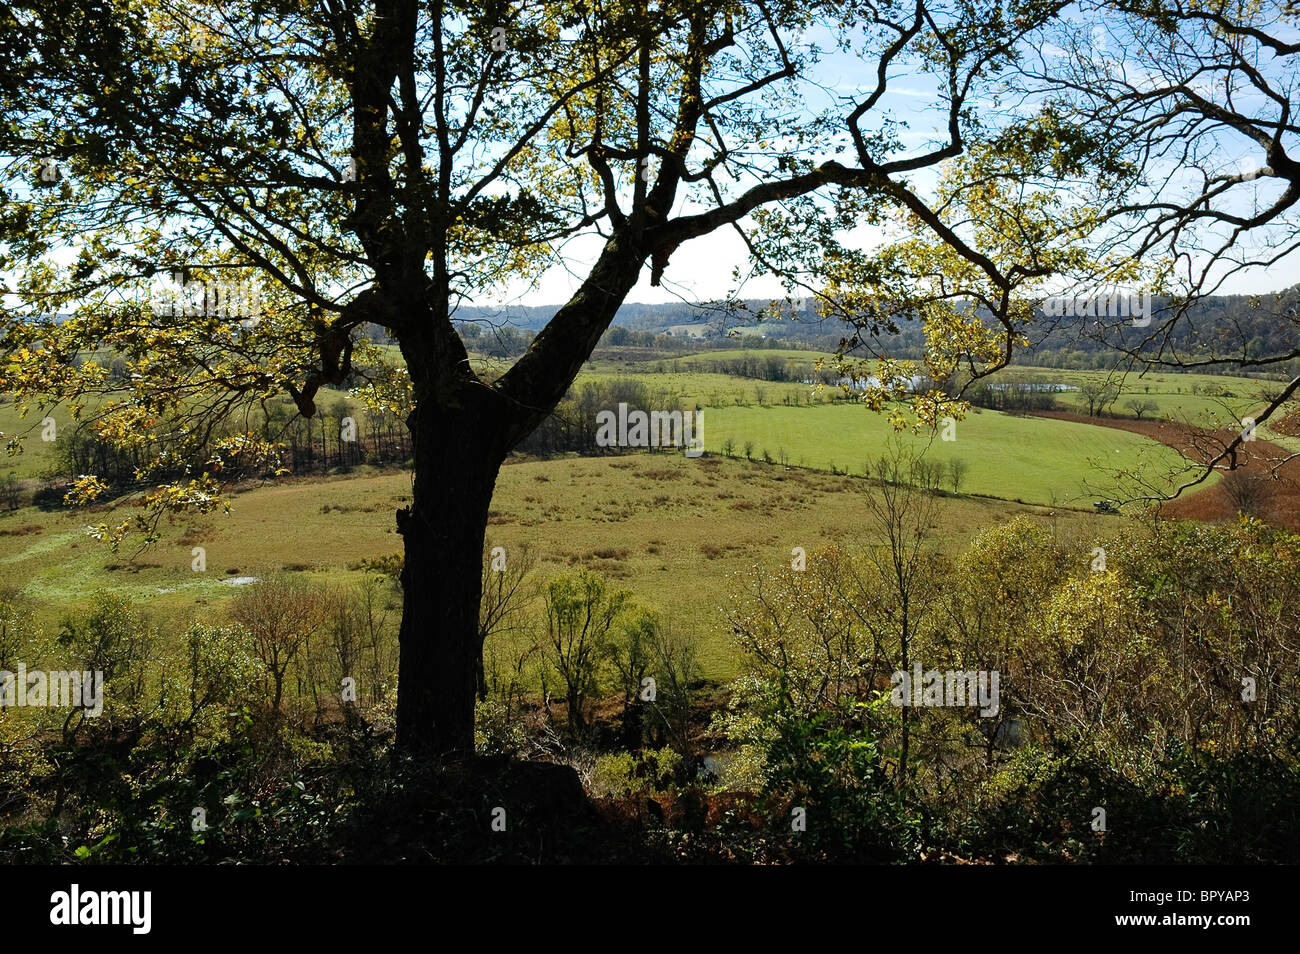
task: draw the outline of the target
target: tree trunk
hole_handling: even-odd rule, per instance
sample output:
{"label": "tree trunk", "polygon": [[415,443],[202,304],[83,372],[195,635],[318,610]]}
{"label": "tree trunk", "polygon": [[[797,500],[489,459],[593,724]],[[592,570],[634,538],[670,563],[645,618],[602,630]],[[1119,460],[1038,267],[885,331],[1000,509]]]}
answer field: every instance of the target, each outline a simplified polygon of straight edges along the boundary
{"label": "tree trunk", "polygon": [[414,445],[415,472],[412,505],[397,512],[397,524],[404,541],[403,612],[399,634],[400,655],[396,745],[407,751],[429,754],[474,751],[474,718],[478,667],[482,649],[479,631],[483,546],[489,507],[503,454],[492,439],[498,429],[468,408],[450,412],[430,403],[412,413],[409,423]]}
{"label": "tree trunk", "polygon": [[607,244],[582,287],[535,338],[526,354],[489,387],[468,371],[469,357],[447,319],[449,294],[445,269],[435,276],[432,291],[396,296],[395,311],[414,315],[424,311],[429,321],[412,317],[399,341],[413,384],[415,407],[406,421],[414,474],[412,505],[397,512],[397,526],[404,539],[403,612],[399,635],[400,652],[396,747],[426,754],[473,753],[475,706],[482,649],[479,633],[483,548],[489,508],[497,476],[508,452],[538,426],[562,398],[637,279],[645,253],[637,243],[616,235]]}
{"label": "tree trunk", "polygon": [[643,706],[642,700],[636,695],[634,689],[634,694],[631,700],[625,704],[623,723],[623,747],[627,750],[633,752],[639,752],[643,749],[644,729]]}
{"label": "tree trunk", "polygon": [[[902,709],[900,768],[900,785],[905,787],[907,783],[910,734],[909,709],[915,698],[917,686],[910,686],[911,698],[907,699]],[[902,578],[900,573],[900,589],[904,590],[901,602],[902,610],[901,640],[902,664],[904,673],[910,673],[908,600]]]}

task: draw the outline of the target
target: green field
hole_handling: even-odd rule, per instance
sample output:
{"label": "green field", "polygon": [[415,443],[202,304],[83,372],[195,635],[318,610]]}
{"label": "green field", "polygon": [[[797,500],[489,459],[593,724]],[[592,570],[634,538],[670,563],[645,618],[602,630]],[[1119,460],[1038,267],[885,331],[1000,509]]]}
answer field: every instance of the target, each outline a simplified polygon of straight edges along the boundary
{"label": "green field", "polygon": [[[1025,379],[1069,387],[1055,394],[1058,409],[1086,413],[1088,407],[1078,389],[1085,382],[1115,381],[1121,385],[1120,396],[1105,407],[1108,415],[1133,418],[1136,412],[1126,404],[1131,400],[1154,401],[1158,409],[1143,411],[1144,419],[1171,419],[1199,426],[1212,427],[1231,425],[1262,407],[1261,390],[1280,386],[1274,381],[1211,374],[1133,373],[1122,375],[1100,370],[1070,370],[1013,366],[992,380]],[[708,351],[671,358],[635,362],[595,361],[586,365],[578,381],[635,376],[650,385],[680,392],[687,403],[708,407],[753,404],[786,404],[829,403],[844,396],[836,387],[817,388],[797,382],[773,382],[696,370],[719,360],[773,357],[811,363],[820,358],[830,363],[835,356],[827,353],[792,349],[733,349]]]}
{"label": "green field", "polygon": [[[863,467],[873,465],[893,431],[884,418],[853,402],[831,402],[842,392],[691,370],[715,357],[770,356],[814,360],[815,351],[726,351],[648,362],[595,361],[585,367],[577,382],[631,376],[680,398],[684,406],[706,406],[704,437],[711,456],[692,460],[677,452],[512,463],[502,470],[488,527],[490,540],[511,550],[528,543],[538,552],[538,579],[580,567],[596,569],[700,640],[705,676],[720,679],[735,675],[735,662],[723,615],[734,575],[757,563],[784,565],[796,545],[810,551],[830,543],[866,540]],[[409,475],[361,469],[351,474],[250,487],[235,494],[230,516],[175,515],[165,526],[163,542],[137,556],[112,553],[84,533],[87,524],[123,520],[133,506],[44,511],[30,507],[0,517],[0,585],[17,589],[34,601],[39,619],[52,631],[61,616],[103,587],[128,595],[169,628],[187,619],[219,617],[243,580],[286,570],[329,585],[361,579],[360,562],[400,552],[392,511],[410,501]],[[1054,523],[1062,533],[1081,542],[1106,532],[1116,519],[1091,513],[1090,501],[1116,495],[1106,471],[1146,467],[1153,476],[1186,463],[1171,449],[1130,432],[1099,426],[971,409],[952,442],[913,437],[934,461],[962,458],[968,467],[959,496],[944,495],[933,531],[941,546],[957,549],[978,530],[1023,512]],[[1198,413],[1225,400],[1191,392],[1191,385],[1234,391],[1230,412],[1253,409],[1259,383],[1226,377],[1167,375],[1159,379],[1130,379],[1127,392],[1151,396],[1165,413]],[[35,423],[22,455],[0,465],[22,479],[40,478],[53,464],[54,445],[40,442],[38,413],[21,422],[12,403],[0,404],[0,430],[10,433]],[[1073,384],[1104,373],[1035,369],[1038,379]],[[205,548],[207,569],[192,571],[193,547]],[[1057,395],[1067,408],[1078,397],[1075,391]],[[730,439],[732,459],[719,456]],[[61,427],[68,416],[52,412]]]}
{"label": "green field", "polygon": [[[1087,413],[1086,403],[1077,388],[1086,381],[1113,380],[1121,385],[1121,395],[1105,408],[1107,413],[1123,417],[1134,417],[1134,411],[1125,404],[1134,399],[1155,401],[1159,410],[1144,413],[1144,418],[1169,418],[1201,426],[1231,424],[1262,405],[1260,390],[1266,387],[1278,387],[1277,382],[1220,375],[1156,373],[1119,375],[1103,371],[1086,371],[1015,367],[1004,373],[1011,377],[1065,385],[1075,389],[1056,393],[1056,400],[1061,409]],[[1202,393],[1193,393],[1194,387]]]}
{"label": "green field", "polygon": [[830,362],[835,361],[832,353],[813,350],[796,349],[739,348],[698,352],[694,354],[666,359],[662,363],[676,370],[688,370],[720,360],[747,358],[762,358],[773,357],[797,361],[812,363],[820,359]]}
{"label": "green field", "polygon": [[[0,477],[12,473],[19,481],[42,477],[55,461],[54,443],[42,441],[42,419],[47,416],[53,417],[56,423],[56,430],[71,419],[65,409],[58,407],[45,411],[33,407],[24,419],[19,416],[18,405],[6,397],[0,404],[0,434],[4,435],[0,443]],[[23,448],[22,453],[10,455],[4,449],[10,438],[15,436],[21,439]]]}
{"label": "green field", "polygon": [[[739,457],[750,442],[755,459],[766,451],[772,458],[823,470],[836,469],[861,474],[866,462],[877,457],[890,430],[882,418],[843,400],[844,394],[835,387],[818,388],[795,382],[771,382],[693,370],[717,359],[776,357],[810,361],[831,355],[794,349],[732,349],[636,362],[597,360],[585,366],[576,383],[632,377],[656,392],[666,392],[685,407],[708,407],[706,437],[710,450],[720,452],[729,437]],[[953,443],[935,441],[930,454],[941,463],[959,456],[970,466],[963,491],[1040,503],[1079,503],[1121,493],[1108,485],[1107,469],[1145,466],[1153,471],[1171,471],[1179,460],[1173,452],[1134,435],[1108,429],[972,409]],[[1207,426],[1232,424],[1261,407],[1260,393],[1270,382],[1216,375],[1190,374],[1129,375],[1123,379],[1123,394],[1109,406],[1111,414],[1133,416],[1125,406],[1130,398],[1154,401],[1159,407],[1146,418],[1170,418]],[[26,433],[23,453],[0,461],[0,477],[10,474],[28,483],[50,473],[55,459],[55,445],[40,441],[41,411],[35,410],[20,421],[15,403],[0,403],[0,433]],[[1110,377],[1107,372],[1013,367],[1008,376],[1071,386]],[[1067,390],[1055,395],[1061,409],[1084,412],[1079,390]],[[1300,451],[1300,439],[1286,438],[1263,426],[1259,435]],[[504,369],[509,362],[481,359],[477,367],[490,375]],[[49,412],[62,428],[70,421],[64,409]]]}
{"label": "green field", "polygon": [[842,395],[837,388],[815,390],[808,385],[794,382],[769,382],[723,374],[697,372],[633,373],[583,370],[574,385],[579,388],[585,383],[599,380],[632,379],[642,382],[653,391],[665,390],[679,396],[683,406],[717,407],[750,404],[785,404],[828,403]]}
{"label": "green field", "polygon": [[[920,447],[928,444],[927,458],[945,463],[959,457],[969,466],[961,491],[1041,504],[1084,504],[1119,493],[1109,478],[1109,470],[1142,468],[1152,474],[1181,470],[1185,462],[1175,450],[1127,431],[1037,417],[1023,417],[975,409],[955,425],[955,440],[950,442],[925,434],[906,437]],[[754,457],[768,456],[802,466],[860,474],[880,456],[893,430],[883,417],[853,404],[803,408],[771,407],[726,407],[708,410],[704,418],[705,445],[710,451],[721,452],[729,439],[734,454],[745,456],[748,443]]]}
{"label": "green field", "polygon": [[[508,465],[501,471],[488,528],[491,541],[511,549],[529,542],[539,556],[539,577],[586,566],[599,571],[700,639],[705,675],[722,679],[734,674],[734,657],[722,616],[732,574],[759,562],[774,566],[788,563],[793,546],[811,551],[829,543],[867,540],[863,479],[715,458],[687,459],[679,453],[644,453],[601,459],[570,458]],[[362,577],[358,561],[401,552],[392,511],[410,499],[409,475],[385,473],[289,481],[236,494],[230,516],[178,517],[167,526],[164,540],[132,561],[128,552],[116,555],[83,533],[86,524],[115,518],[107,512],[24,510],[0,517],[0,585],[16,588],[36,602],[38,615],[49,628],[97,588],[111,588],[134,599],[160,622],[219,617],[223,606],[238,590],[235,580],[287,570],[324,583],[345,583]],[[933,530],[940,545],[961,548],[978,529],[1026,512],[1056,525],[1061,533],[1081,540],[1115,525],[1119,518],[1061,509],[1054,512],[982,498],[943,497]],[[195,545],[206,549],[206,572],[190,569]]]}

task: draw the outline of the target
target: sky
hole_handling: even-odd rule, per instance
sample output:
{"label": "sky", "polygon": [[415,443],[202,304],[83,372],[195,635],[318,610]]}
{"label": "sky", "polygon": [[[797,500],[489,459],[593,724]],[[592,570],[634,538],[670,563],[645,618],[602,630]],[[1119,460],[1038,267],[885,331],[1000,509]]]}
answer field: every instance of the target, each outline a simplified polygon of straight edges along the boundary
{"label": "sky", "polygon": [[[738,285],[734,273],[749,276],[752,271],[746,246],[732,228],[725,227],[681,245],[668,264],[660,287],[651,287],[649,265],[642,269],[640,281],[627,298],[628,303],[671,303],[710,301],[732,296],[751,299],[782,298],[786,293],[781,281],[770,275],[754,275]],[[890,75],[889,92],[882,103],[887,115],[907,126],[899,135],[905,153],[920,152],[946,139],[946,109],[938,94],[935,77],[916,72],[911,63],[901,63]],[[604,239],[593,233],[570,240],[565,247],[565,262],[547,271],[535,285],[514,284],[492,300],[477,300],[475,304],[502,306],[555,306],[571,298],[600,252]],[[856,98],[864,84],[874,84],[874,61],[866,63],[848,54],[828,52],[811,75],[825,92],[810,102],[813,107],[834,106],[838,95],[846,101]],[[1228,280],[1220,291],[1229,294],[1267,293],[1289,287],[1300,281],[1300,261],[1294,256],[1268,267],[1245,271]],[[1126,71],[1136,74],[1152,69],[1152,63],[1136,62],[1101,33],[1093,31],[1095,55],[1117,58]],[[881,229],[862,227],[849,234],[847,242],[867,251],[878,247],[888,239]],[[923,170],[912,177],[912,185],[923,195],[934,186],[935,170]],[[828,33],[817,38],[824,50],[833,48]],[[681,203],[674,214],[699,210]],[[855,166],[851,155],[832,157]],[[818,161],[832,156],[816,156]]]}
{"label": "sky", "polygon": [[[751,273],[747,248],[732,228],[724,228],[682,245],[670,261],[660,287],[651,287],[649,265],[626,300],[630,303],[663,303],[707,301],[734,295],[741,298],[782,298],[786,293],[779,279],[760,274],[737,286],[732,272]],[[904,146],[921,152],[930,142],[943,141],[947,133],[938,125],[946,120],[946,111],[937,94],[933,78],[903,68],[891,73],[887,108],[892,117],[909,125],[902,135]],[[599,253],[603,241],[595,235],[574,241],[567,247],[567,266],[551,268],[534,287],[515,286],[496,304],[555,305],[570,298]],[[1300,282],[1300,256],[1293,255],[1275,264],[1244,271],[1224,281],[1219,294],[1260,294],[1284,289]],[[862,61],[849,55],[828,54],[813,75],[831,94],[817,105],[831,105],[835,93],[851,98],[864,82],[874,83],[874,74],[868,74]],[[1095,55],[1114,58],[1132,76],[1151,72],[1152,64],[1125,53],[1120,43],[1095,26],[1090,34]],[[881,230],[862,228],[849,235],[852,243],[865,250],[880,246],[887,238]],[[922,194],[935,183],[932,170],[915,176],[912,183]],[[854,164],[851,156],[841,156],[845,164]],[[1049,55],[1060,52],[1049,46],[1044,48]],[[674,212],[694,211],[682,206]],[[1253,161],[1245,152],[1243,162]]]}

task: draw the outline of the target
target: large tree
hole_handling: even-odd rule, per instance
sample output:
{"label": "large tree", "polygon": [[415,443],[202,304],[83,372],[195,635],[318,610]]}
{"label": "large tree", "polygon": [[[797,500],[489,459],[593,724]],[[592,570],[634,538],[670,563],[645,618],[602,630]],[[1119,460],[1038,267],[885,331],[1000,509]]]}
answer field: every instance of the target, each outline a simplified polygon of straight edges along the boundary
{"label": "large tree", "polygon": [[[1015,231],[1034,216],[931,194],[924,177],[969,154],[975,170],[1047,164],[1059,149],[1051,136],[1013,146],[999,141],[997,115],[979,110],[1022,49],[1021,39],[1064,6],[1040,0],[640,0],[567,0],[472,4],[449,0],[187,0],[30,0],[0,11],[0,153],[6,157],[0,239],[8,288],[1,387],[33,406],[55,400],[93,416],[100,435],[123,444],[167,448],[141,471],[172,475],[147,496],[151,510],[219,504],[221,461],[272,452],[266,434],[222,431],[282,390],[311,418],[321,388],[365,381],[410,392],[414,474],[413,502],[396,514],[405,549],[397,743],[410,750],[464,751],[472,749],[484,528],[498,470],[511,450],[553,410],[647,266],[657,285],[677,248],[727,227],[741,230],[760,263],[801,280],[795,265],[831,253],[813,286],[829,309],[885,308],[885,324],[903,312],[881,302],[923,286],[941,374],[963,359],[980,369],[1006,362],[1024,312],[1015,290],[1056,267],[1030,252],[1055,239]],[[584,269],[581,284],[514,364],[494,378],[475,368],[452,322],[458,303],[495,298],[558,261]],[[898,224],[929,242],[873,261],[840,240],[844,231],[866,222]],[[934,135],[910,140],[892,86],[906,70],[933,96]],[[202,289],[200,307],[151,307],[150,285],[169,272]],[[256,278],[262,291],[259,314],[229,314],[223,283]],[[972,293],[991,310],[1007,342],[994,346],[956,302]],[[402,367],[387,367],[360,334],[368,324],[386,328],[400,346]],[[593,261],[566,260],[565,241],[589,233],[601,238]],[[126,359],[125,375],[110,376],[103,358],[110,351]],[[176,480],[176,462],[201,445],[204,453]],[[921,416],[933,419],[943,401],[922,395]],[[116,538],[137,526],[129,522],[101,532]],[[862,79],[831,86],[839,70]]]}

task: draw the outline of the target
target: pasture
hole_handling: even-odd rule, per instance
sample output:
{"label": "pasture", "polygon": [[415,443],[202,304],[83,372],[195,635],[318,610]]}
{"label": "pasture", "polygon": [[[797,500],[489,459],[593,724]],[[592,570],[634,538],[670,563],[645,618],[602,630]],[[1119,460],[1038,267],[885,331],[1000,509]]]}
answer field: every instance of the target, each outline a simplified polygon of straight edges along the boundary
{"label": "pasture", "polygon": [[[537,578],[585,567],[599,571],[699,639],[704,676],[718,680],[734,675],[736,662],[723,614],[733,575],[757,563],[787,565],[794,546],[810,551],[829,544],[871,542],[862,494],[871,484],[862,478],[711,457],[688,459],[678,452],[646,453],[600,458],[566,458],[509,464],[500,473],[488,529],[489,540],[514,552],[527,543],[538,556]],[[163,540],[134,558],[127,551],[116,554],[84,534],[87,523],[124,518],[103,508],[43,511],[31,507],[0,517],[0,581],[35,601],[38,616],[51,632],[61,617],[102,587],[130,596],[159,622],[218,618],[243,579],[287,571],[321,583],[343,584],[361,579],[360,562],[401,552],[392,511],[410,501],[410,479],[405,473],[359,473],[327,478],[295,479],[238,491],[229,515],[179,516],[166,525]],[[1025,512],[1053,525],[1069,539],[1078,539],[1082,560],[1093,534],[1103,534],[1121,519],[1061,508],[1050,510],[984,498],[943,496],[932,530],[937,547],[959,550],[978,529]],[[192,570],[195,546],[205,549],[206,570]]]}
{"label": "pasture", "polygon": [[[1185,462],[1175,450],[1129,432],[1074,422],[973,409],[954,426],[952,442],[943,440],[941,433],[903,434],[931,459],[945,465],[958,458],[969,467],[960,486],[962,492],[1039,504],[1088,505],[1094,500],[1119,496],[1123,485],[1116,473],[1140,470],[1159,482],[1169,473],[1181,471]],[[865,468],[872,468],[894,432],[884,416],[855,405],[839,404],[815,407],[722,407],[709,409],[704,416],[704,442],[709,451],[720,452],[729,445],[733,454],[784,461],[818,469],[863,474]]]}

